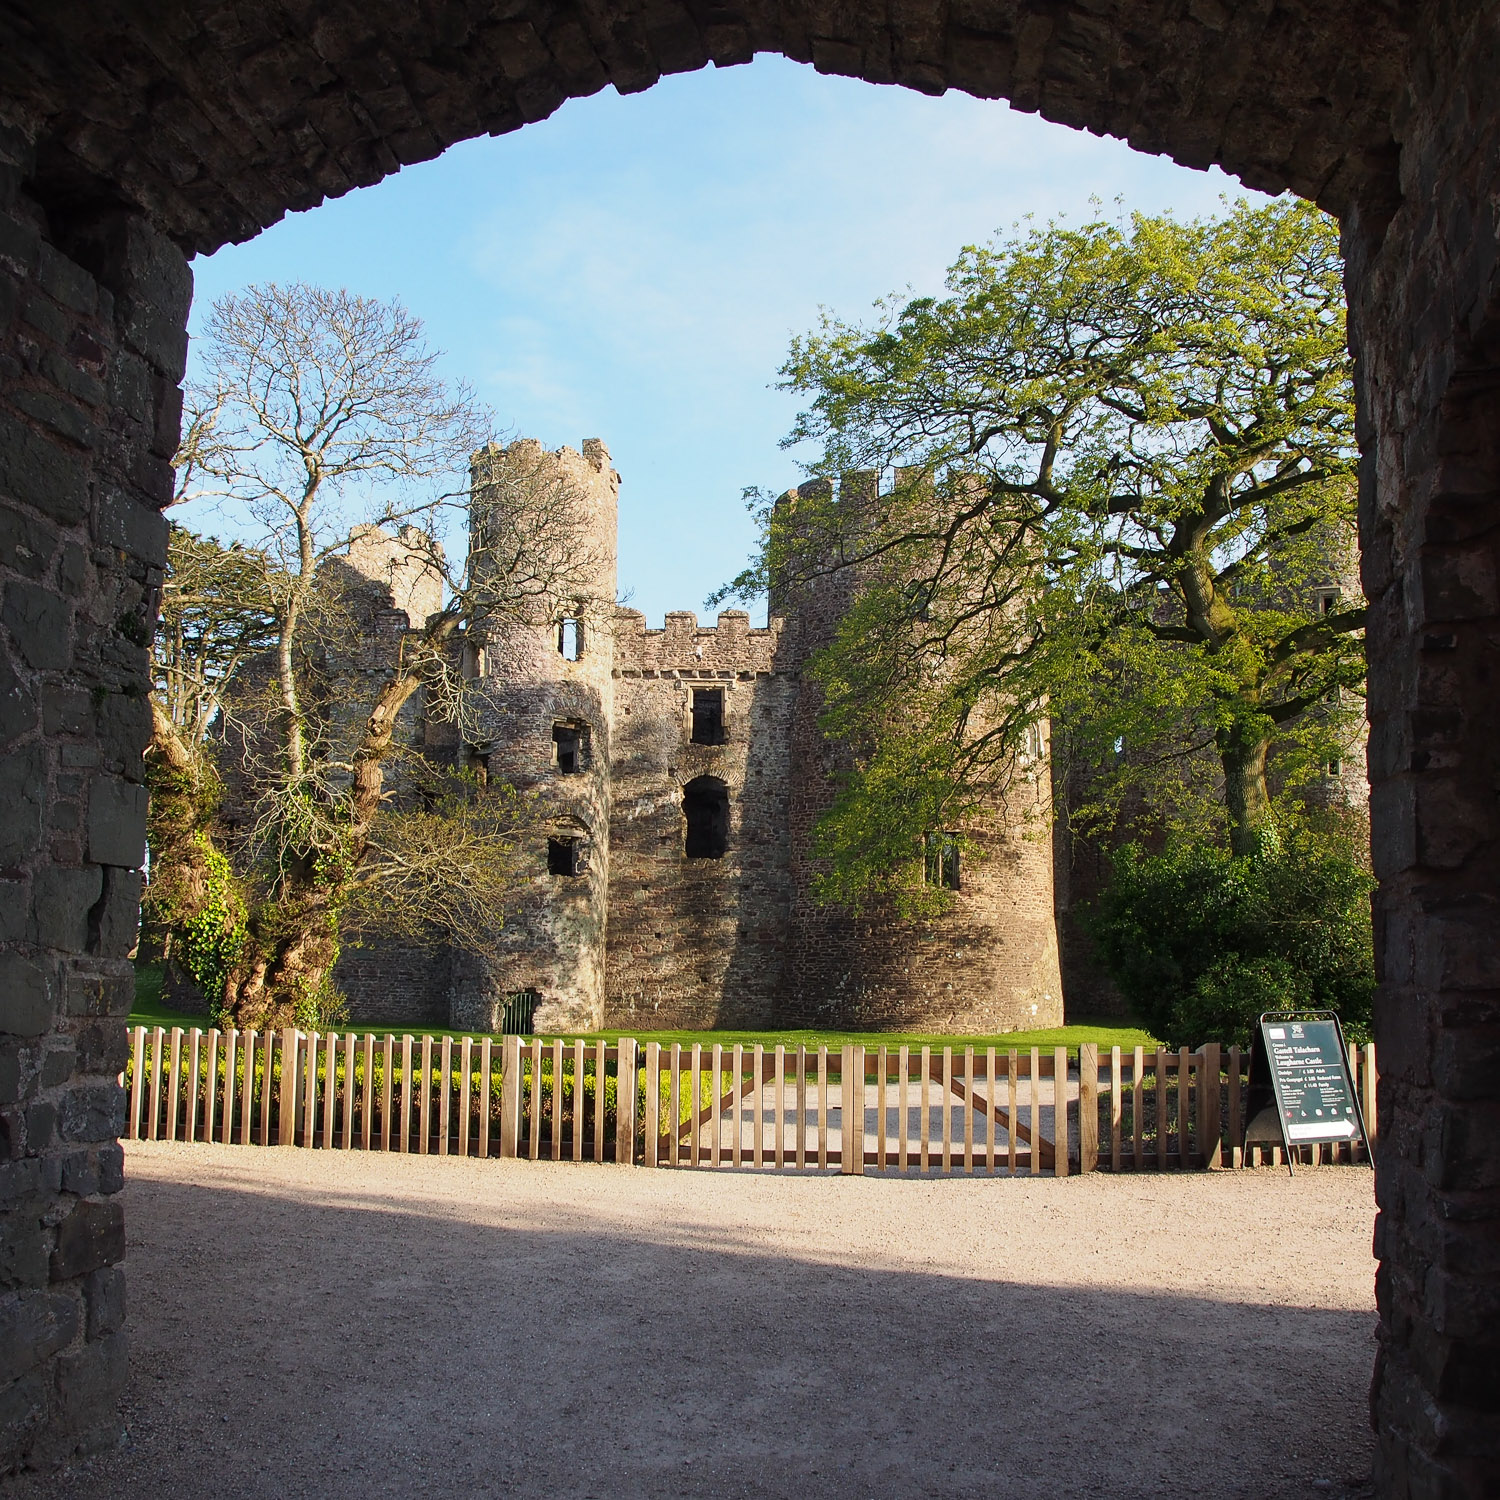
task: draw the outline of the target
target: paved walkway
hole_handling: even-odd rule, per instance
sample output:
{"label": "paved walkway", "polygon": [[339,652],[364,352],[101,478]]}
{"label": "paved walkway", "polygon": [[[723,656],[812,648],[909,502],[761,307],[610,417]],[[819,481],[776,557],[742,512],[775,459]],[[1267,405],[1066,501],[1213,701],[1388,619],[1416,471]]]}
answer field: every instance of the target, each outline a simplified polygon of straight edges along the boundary
{"label": "paved walkway", "polygon": [[1371,1176],[1366,1169],[1062,1180],[910,1179],[676,1171],[139,1143],[128,1146],[129,1289],[133,1352],[129,1447],[50,1478],[19,1481],[17,1496],[362,1496],[381,1495],[875,1497],[1207,1496],[1252,1499],[1359,1494],[1371,1460],[1363,1406],[1372,1356]]}

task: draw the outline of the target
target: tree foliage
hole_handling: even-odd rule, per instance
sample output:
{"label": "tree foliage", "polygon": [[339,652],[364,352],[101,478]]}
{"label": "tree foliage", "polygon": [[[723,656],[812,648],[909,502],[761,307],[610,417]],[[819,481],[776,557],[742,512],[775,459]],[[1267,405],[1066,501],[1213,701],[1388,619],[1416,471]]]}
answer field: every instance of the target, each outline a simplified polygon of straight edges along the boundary
{"label": "tree foliage", "polygon": [[1238,857],[1210,844],[1182,842],[1152,856],[1134,844],[1115,851],[1111,880],[1088,918],[1091,935],[1110,973],[1137,1019],[1171,1047],[1194,1046],[1208,1040],[1248,1045],[1257,1016],[1267,1010],[1315,1008],[1336,1010],[1351,1040],[1368,1040],[1374,987],[1370,898],[1374,879],[1348,852],[1346,839],[1330,839],[1303,828],[1284,838],[1264,830],[1254,851]]}
{"label": "tree foliage", "polygon": [[[881,304],[870,327],[831,318],[791,346],[782,386],[809,399],[787,442],[816,444],[811,482],[777,505],[761,504],[762,552],[734,590],[770,589],[774,607],[832,571],[851,568],[859,586],[834,643],[813,664],[826,696],[825,728],[856,746],[856,763],[820,833],[842,899],[895,879],[927,829],[953,824],[1008,785],[1042,721],[1065,723],[1070,747],[1095,773],[1092,815],[1107,822],[1135,790],[1170,827],[1223,834],[1243,854],[1274,814],[1266,764],[1274,753],[1283,784],[1304,779],[1353,737],[1363,688],[1362,604],[1347,584],[1354,555],[1354,416],[1335,225],[1306,203],[1278,203],[1186,225],[1165,217],[1041,229],[964,253],[948,274],[947,296]],[[1344,578],[1340,598],[1320,611],[1313,590]]]}

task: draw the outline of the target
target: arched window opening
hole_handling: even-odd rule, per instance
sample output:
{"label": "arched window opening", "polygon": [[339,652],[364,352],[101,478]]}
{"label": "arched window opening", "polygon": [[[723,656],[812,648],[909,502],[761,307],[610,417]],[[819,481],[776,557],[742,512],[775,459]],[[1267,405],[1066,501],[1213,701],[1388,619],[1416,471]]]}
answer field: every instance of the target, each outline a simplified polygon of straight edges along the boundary
{"label": "arched window opening", "polygon": [[577,661],[581,659],[584,649],[584,632],[583,621],[576,617],[566,617],[558,623],[557,649],[566,661]]}
{"label": "arched window opening", "polygon": [[722,688],[694,688],[692,698],[692,724],[691,741],[698,744],[719,745],[726,743],[724,692]]}
{"label": "arched window opening", "polygon": [[555,750],[555,765],[561,774],[579,774],[586,770],[589,764],[591,735],[589,726],[581,721],[562,721],[554,724],[552,734]]}
{"label": "arched window opening", "polygon": [[688,859],[717,859],[723,857],[727,849],[729,828],[729,797],[727,784],[718,778],[704,776],[690,781],[684,789],[683,806],[687,824],[685,852]]}

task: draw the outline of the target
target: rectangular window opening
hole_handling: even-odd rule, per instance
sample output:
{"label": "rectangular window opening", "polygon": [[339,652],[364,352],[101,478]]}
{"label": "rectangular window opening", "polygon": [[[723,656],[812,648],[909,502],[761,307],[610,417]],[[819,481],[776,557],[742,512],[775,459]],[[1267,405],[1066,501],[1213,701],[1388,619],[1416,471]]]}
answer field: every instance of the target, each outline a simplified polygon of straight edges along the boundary
{"label": "rectangular window opening", "polygon": [[589,867],[587,842],[584,838],[576,836],[549,837],[548,844],[548,871],[551,876],[576,877],[586,874]]}
{"label": "rectangular window opening", "polygon": [[724,710],[724,692],[723,688],[701,689],[695,688],[693,692],[691,741],[698,744],[719,745],[726,742]]}
{"label": "rectangular window opening", "polygon": [[555,724],[552,733],[555,750],[555,765],[561,774],[578,774],[586,770],[589,762],[590,736],[589,726],[578,722],[567,721]]}
{"label": "rectangular window opening", "polygon": [[1320,617],[1332,615],[1337,612],[1341,598],[1339,590],[1335,588],[1323,588],[1318,590],[1316,596],[1317,612]]}
{"label": "rectangular window opening", "polygon": [[565,660],[577,661],[582,658],[584,647],[584,630],[582,620],[575,617],[569,617],[560,621],[558,627],[558,650]]}
{"label": "rectangular window opening", "polygon": [[960,889],[960,857],[959,840],[956,833],[928,833],[925,840],[924,876],[926,883],[944,887],[955,891]]}

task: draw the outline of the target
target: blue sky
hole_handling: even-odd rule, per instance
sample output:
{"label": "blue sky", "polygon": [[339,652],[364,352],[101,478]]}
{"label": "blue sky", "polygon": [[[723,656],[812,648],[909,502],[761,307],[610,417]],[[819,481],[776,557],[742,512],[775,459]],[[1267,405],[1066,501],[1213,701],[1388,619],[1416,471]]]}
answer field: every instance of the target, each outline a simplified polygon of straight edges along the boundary
{"label": "blue sky", "polygon": [[770,56],[745,67],[669,77],[645,93],[621,98],[610,89],[509,136],[468,142],[427,163],[271,227],[254,240],[197,260],[194,325],[213,298],[257,281],[314,281],[401,302],[423,319],[450,375],[468,379],[511,436],[536,436],[552,447],[603,437],[621,474],[620,585],[654,625],[668,608],[701,608],[705,594],[743,567],[753,534],[739,495],[747,484],[779,489],[798,482],[796,455],[777,447],[796,413],[795,399],[771,388],[791,335],[814,325],[821,305],[854,320],[881,294],[936,291],[958,251],[1026,217],[1088,216],[1091,199],[1185,217],[1215,213],[1240,184],[959,94],[937,98],[835,78]]}

